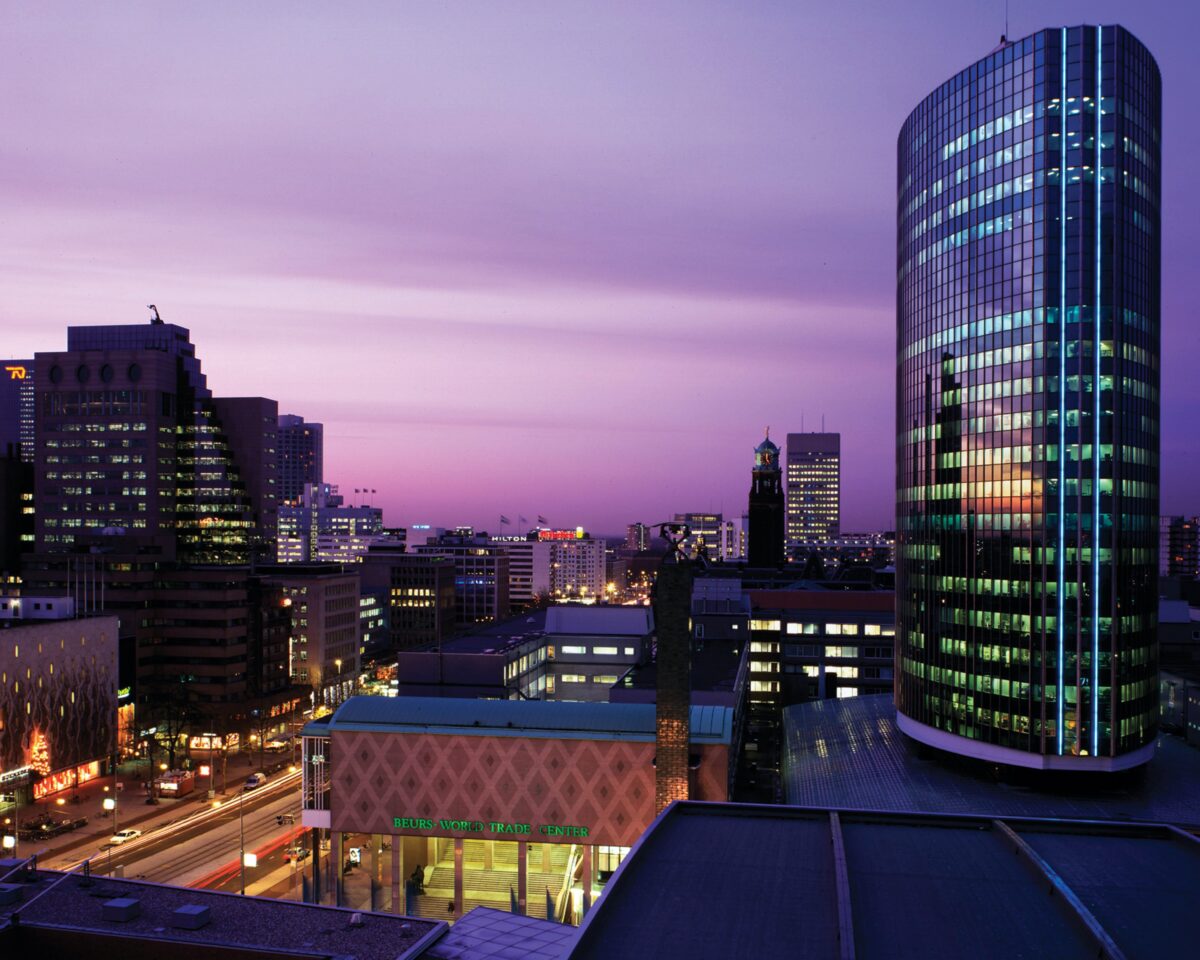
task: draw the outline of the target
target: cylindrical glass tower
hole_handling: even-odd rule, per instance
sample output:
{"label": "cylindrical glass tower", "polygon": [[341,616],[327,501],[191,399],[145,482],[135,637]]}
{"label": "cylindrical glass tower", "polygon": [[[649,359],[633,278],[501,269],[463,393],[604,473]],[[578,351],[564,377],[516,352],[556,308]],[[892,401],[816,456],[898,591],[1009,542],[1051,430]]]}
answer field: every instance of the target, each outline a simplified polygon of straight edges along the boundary
{"label": "cylindrical glass tower", "polygon": [[1161,77],[1145,46],[1121,27],[1081,26],[1043,31],[1000,47],[932,92],[906,120],[898,142],[897,407],[897,700],[899,725],[906,734],[929,745],[997,763],[1046,769],[1118,770],[1142,763],[1152,756],[1157,718],[1157,532],[1159,461],[1160,225]]}

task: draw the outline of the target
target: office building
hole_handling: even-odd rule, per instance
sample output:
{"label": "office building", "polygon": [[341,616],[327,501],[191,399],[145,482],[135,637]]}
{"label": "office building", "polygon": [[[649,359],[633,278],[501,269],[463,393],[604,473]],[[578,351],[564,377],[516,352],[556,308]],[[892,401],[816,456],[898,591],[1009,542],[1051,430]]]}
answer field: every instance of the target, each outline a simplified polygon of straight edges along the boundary
{"label": "office building", "polygon": [[[581,529],[573,530],[538,530],[538,541],[549,544],[546,573],[547,595],[554,600],[573,599],[602,599],[605,594],[605,541],[593,538]],[[541,571],[535,566],[535,591],[540,582]]]}
{"label": "office building", "polygon": [[768,434],[756,448],[748,508],[748,533],[747,558],[749,566],[766,568],[782,566],[784,562],[784,545],[785,507],[778,447],[770,440]]}
{"label": "office building", "polygon": [[371,546],[396,541],[396,533],[384,529],[381,509],[368,505],[347,505],[337,486],[329,484],[308,484],[298,501],[280,506],[277,546],[277,563],[359,563]]}
{"label": "office building", "polygon": [[456,617],[455,564],[452,558],[405,553],[395,546],[373,546],[367,553],[360,568],[363,595],[371,594],[382,595],[386,601],[385,615],[389,650],[396,652],[427,645],[437,645],[453,632]]}
{"label": "office building", "polygon": [[1200,517],[1165,516],[1161,518],[1160,537],[1160,545],[1162,560],[1160,564],[1160,575],[1195,579],[1200,576]]}
{"label": "office building", "polygon": [[503,550],[509,558],[509,601],[514,612],[525,609],[537,601],[573,599],[603,599],[606,594],[606,541],[591,538],[582,528],[554,529],[538,528],[524,536],[497,536],[488,538],[488,543]]}
{"label": "office building", "polygon": [[258,398],[213,398],[186,329],[168,323],[70,328],[66,351],[39,353],[36,358],[36,552],[43,554],[66,553],[102,542],[106,550],[199,564],[243,564],[274,543],[276,506],[274,459],[275,402]]}
{"label": "office building", "polygon": [[728,561],[734,561],[745,560],[747,556],[749,520],[748,514],[743,514],[738,517],[727,518],[722,521],[719,554],[721,560]]}
{"label": "office building", "polygon": [[841,526],[841,494],[840,433],[788,433],[786,441],[785,454],[787,518],[786,536],[789,545],[800,542],[839,537]]}
{"label": "office building", "polygon": [[652,529],[642,522],[636,522],[627,526],[624,548],[631,552],[642,552],[648,550],[652,534]]}
{"label": "office building", "polygon": [[4,360],[0,374],[0,456],[11,448],[19,459],[32,464],[35,454],[34,438],[35,432],[35,360]]}
{"label": "office building", "polygon": [[337,564],[290,564],[260,569],[265,581],[281,590],[284,604],[290,611],[289,671],[293,685],[305,691],[312,709],[332,709],[354,693],[360,673],[360,583],[358,571],[347,572]]}
{"label": "office building", "polygon": [[1158,67],[1145,47],[1121,26],[1053,28],[1001,46],[935,89],[905,121],[898,141],[897,630],[899,728],[924,744],[988,761],[1038,769],[1116,771],[1151,759],[1157,722],[1156,574],[1158,556],[1161,82]]}
{"label": "office building", "polygon": [[410,548],[417,556],[442,557],[452,560],[455,566],[455,587],[456,601],[455,626],[460,627],[502,619],[509,614],[509,557],[504,547],[488,543],[486,537],[469,534],[448,534]]}
{"label": "office building", "polygon": [[702,555],[712,560],[718,559],[722,540],[723,517],[721,513],[688,512],[674,514],[674,522],[686,524],[690,532],[679,549],[686,555],[694,559]]}
{"label": "office building", "polygon": [[607,701],[613,687],[632,665],[648,661],[653,644],[653,614],[649,608],[638,606],[565,604],[523,613],[496,624],[487,624],[453,637],[438,645],[400,652],[397,658],[398,694],[404,696],[472,697],[515,699]]}
{"label": "office building", "polygon": [[295,504],[300,501],[308,484],[319,485],[323,483],[323,424],[307,422],[303,417],[291,414],[279,415],[277,423],[279,478],[279,503]]}
{"label": "office building", "polygon": [[34,533],[34,464],[22,459],[16,447],[10,446],[6,452],[0,451],[0,593],[19,584],[22,555],[33,549]]}

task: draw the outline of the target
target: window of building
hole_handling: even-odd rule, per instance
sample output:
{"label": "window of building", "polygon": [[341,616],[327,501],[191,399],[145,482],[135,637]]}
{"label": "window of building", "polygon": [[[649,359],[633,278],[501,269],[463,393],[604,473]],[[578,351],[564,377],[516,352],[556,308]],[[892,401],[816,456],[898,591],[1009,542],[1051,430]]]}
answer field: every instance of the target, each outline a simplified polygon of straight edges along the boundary
{"label": "window of building", "polygon": [[826,646],[825,651],[826,658],[858,658],[860,649],[856,646]]}

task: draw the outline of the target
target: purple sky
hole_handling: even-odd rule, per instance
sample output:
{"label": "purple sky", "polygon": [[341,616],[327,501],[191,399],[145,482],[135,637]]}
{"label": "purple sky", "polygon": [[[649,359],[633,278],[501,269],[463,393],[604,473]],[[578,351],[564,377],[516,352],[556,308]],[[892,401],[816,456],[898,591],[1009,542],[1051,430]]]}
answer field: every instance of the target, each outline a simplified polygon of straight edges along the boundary
{"label": "purple sky", "polygon": [[[0,9],[0,84],[5,91],[0,159],[0,356],[62,348],[68,323],[142,322],[152,301],[167,320],[189,327],[216,392],[278,397],[281,409],[326,423],[326,478],[345,487],[377,487],[387,522],[473,523],[494,529],[500,512],[609,532],[685,510],[744,508],[753,448],[768,423],[774,435],[825,424],[843,434],[844,529],[891,528],[893,475],[895,138],[906,115],[935,85],[993,48],[1003,28],[1003,0],[813,3],[243,3],[4,6]],[[1196,384],[1200,195],[1192,173],[1200,148],[1197,4],[1012,0],[1011,34],[1072,22],[1123,22],[1158,58],[1165,81],[1163,512],[1200,512],[1200,404]]]}

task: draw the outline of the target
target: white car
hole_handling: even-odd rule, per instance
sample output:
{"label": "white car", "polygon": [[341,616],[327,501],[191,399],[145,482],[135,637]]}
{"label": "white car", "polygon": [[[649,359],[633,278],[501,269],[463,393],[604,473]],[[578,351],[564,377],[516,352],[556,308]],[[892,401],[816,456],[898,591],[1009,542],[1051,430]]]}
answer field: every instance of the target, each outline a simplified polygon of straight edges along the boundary
{"label": "white car", "polygon": [[142,835],[142,831],[135,829],[127,828],[112,835],[109,842],[112,844],[121,844],[134,839]]}
{"label": "white car", "polygon": [[267,780],[266,774],[258,772],[250,775],[246,780],[244,788],[248,790],[254,789],[264,784]]}

